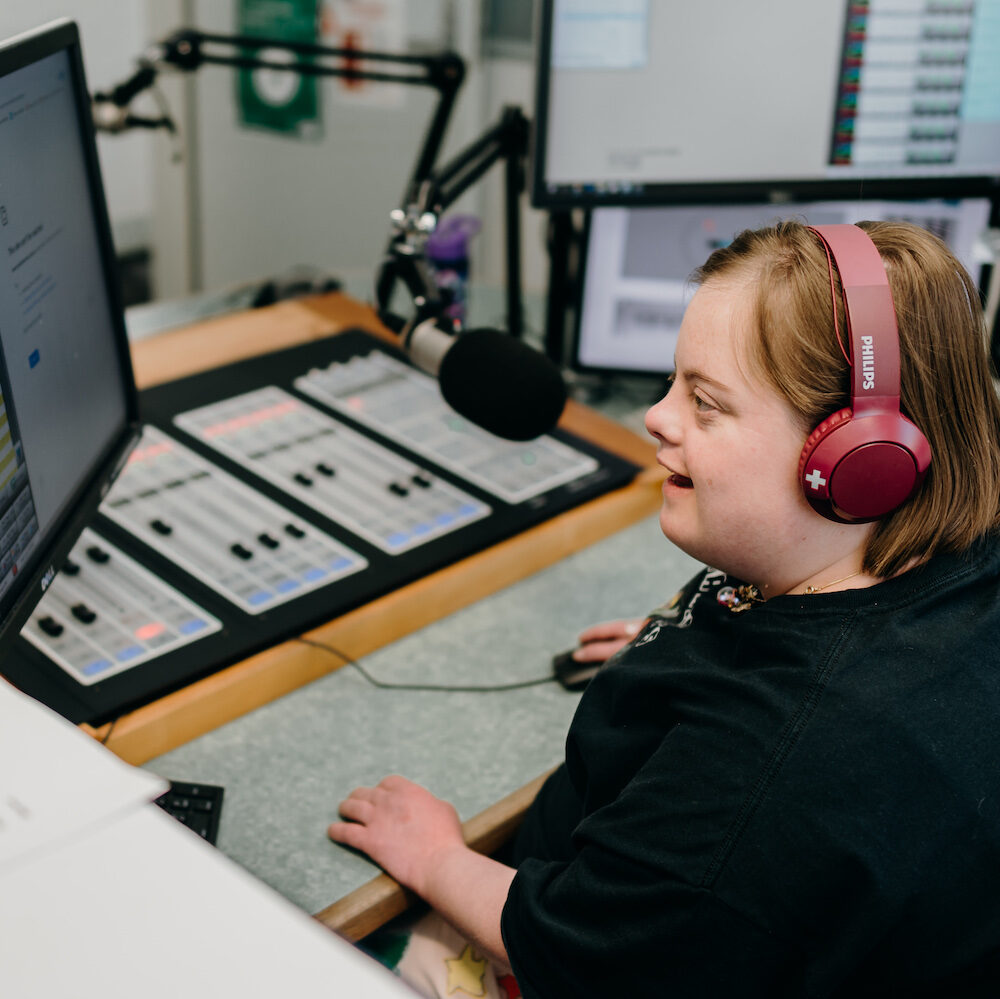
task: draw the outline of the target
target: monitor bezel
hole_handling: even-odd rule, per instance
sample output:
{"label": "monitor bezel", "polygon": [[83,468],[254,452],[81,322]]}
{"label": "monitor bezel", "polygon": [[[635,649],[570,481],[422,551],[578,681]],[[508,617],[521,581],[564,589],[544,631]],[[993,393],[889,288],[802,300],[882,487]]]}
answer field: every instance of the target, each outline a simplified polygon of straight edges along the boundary
{"label": "monitor bezel", "polygon": [[68,53],[73,95],[90,200],[93,213],[104,286],[113,328],[114,347],[119,363],[121,393],[125,406],[125,418],[100,452],[84,480],[68,498],[43,534],[40,546],[33,559],[20,570],[18,584],[0,598],[0,673],[2,669],[2,656],[13,643],[85,526],[90,522],[115,476],[122,468],[139,435],[139,407],[118,281],[116,259],[97,151],[77,24],[64,18],[0,43],[0,78],[63,50]]}
{"label": "monitor bezel", "polygon": [[833,179],[776,178],[772,180],[659,183],[646,184],[639,190],[604,190],[597,184],[567,185],[550,191],[545,178],[553,25],[555,0],[541,0],[538,9],[535,85],[535,110],[531,140],[530,197],[533,207],[555,211],[604,207],[650,207],[692,203],[730,204],[735,203],[756,203],[780,205],[797,202],[831,200],[911,200],[985,197],[995,201],[1000,195],[1000,164],[996,175],[971,174],[953,177],[877,177]]}

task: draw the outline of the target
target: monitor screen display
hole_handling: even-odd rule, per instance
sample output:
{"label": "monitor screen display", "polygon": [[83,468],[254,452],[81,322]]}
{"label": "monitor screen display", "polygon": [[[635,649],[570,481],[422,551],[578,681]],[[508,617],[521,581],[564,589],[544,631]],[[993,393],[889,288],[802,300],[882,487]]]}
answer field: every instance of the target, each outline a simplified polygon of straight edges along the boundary
{"label": "monitor screen display", "polygon": [[983,261],[977,257],[977,243],[989,223],[991,204],[988,199],[966,199],[961,201],[809,203],[782,211],[763,205],[711,205],[657,208],[599,208],[590,214],[573,353],[573,365],[580,370],[664,375],[673,370],[673,355],[684,309],[696,289],[690,280],[691,273],[717,248],[727,245],[738,232],[789,218],[815,225],[889,219],[907,220],[923,226],[942,238],[976,279]]}
{"label": "monitor screen display", "polygon": [[0,419],[0,631],[10,632],[45,587],[59,553],[68,548],[130,441],[137,412],[106,211],[99,177],[75,25],[61,21],[56,27],[18,37],[0,48]]}
{"label": "monitor screen display", "polygon": [[894,0],[774,0],[766,5],[718,0],[681,4],[650,0],[542,0],[532,200],[545,207],[791,199],[964,197],[995,193],[1000,170],[1000,6],[995,0],[905,4]]}

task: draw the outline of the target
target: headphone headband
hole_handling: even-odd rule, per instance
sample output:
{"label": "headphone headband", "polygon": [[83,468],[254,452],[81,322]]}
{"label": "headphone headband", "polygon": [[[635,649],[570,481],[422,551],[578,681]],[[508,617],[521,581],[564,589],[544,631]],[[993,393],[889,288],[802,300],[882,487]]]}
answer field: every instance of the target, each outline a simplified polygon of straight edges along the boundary
{"label": "headphone headband", "polygon": [[899,341],[895,309],[881,257],[868,235],[855,224],[808,227],[828,248],[839,273],[845,301],[845,311],[851,347],[852,379],[852,410],[857,417],[871,409],[899,411],[900,373]]}

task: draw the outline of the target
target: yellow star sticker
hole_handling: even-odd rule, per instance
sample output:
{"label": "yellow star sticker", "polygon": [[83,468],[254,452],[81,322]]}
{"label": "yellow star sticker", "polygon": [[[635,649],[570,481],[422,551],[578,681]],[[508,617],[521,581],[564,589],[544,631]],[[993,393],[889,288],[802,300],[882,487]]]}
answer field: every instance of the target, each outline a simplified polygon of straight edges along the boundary
{"label": "yellow star sticker", "polygon": [[479,960],[474,955],[471,944],[467,944],[459,958],[445,959],[448,975],[446,990],[449,995],[460,989],[472,996],[480,997],[486,995],[484,980],[488,963],[485,959]]}

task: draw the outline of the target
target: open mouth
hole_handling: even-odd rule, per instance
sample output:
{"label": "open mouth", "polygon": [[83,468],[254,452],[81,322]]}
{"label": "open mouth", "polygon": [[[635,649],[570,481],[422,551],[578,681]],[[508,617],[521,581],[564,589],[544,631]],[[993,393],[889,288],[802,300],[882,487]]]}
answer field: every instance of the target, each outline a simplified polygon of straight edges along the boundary
{"label": "open mouth", "polygon": [[668,481],[672,484],[680,488],[690,489],[693,488],[693,483],[691,479],[678,473],[674,473],[669,476]]}

